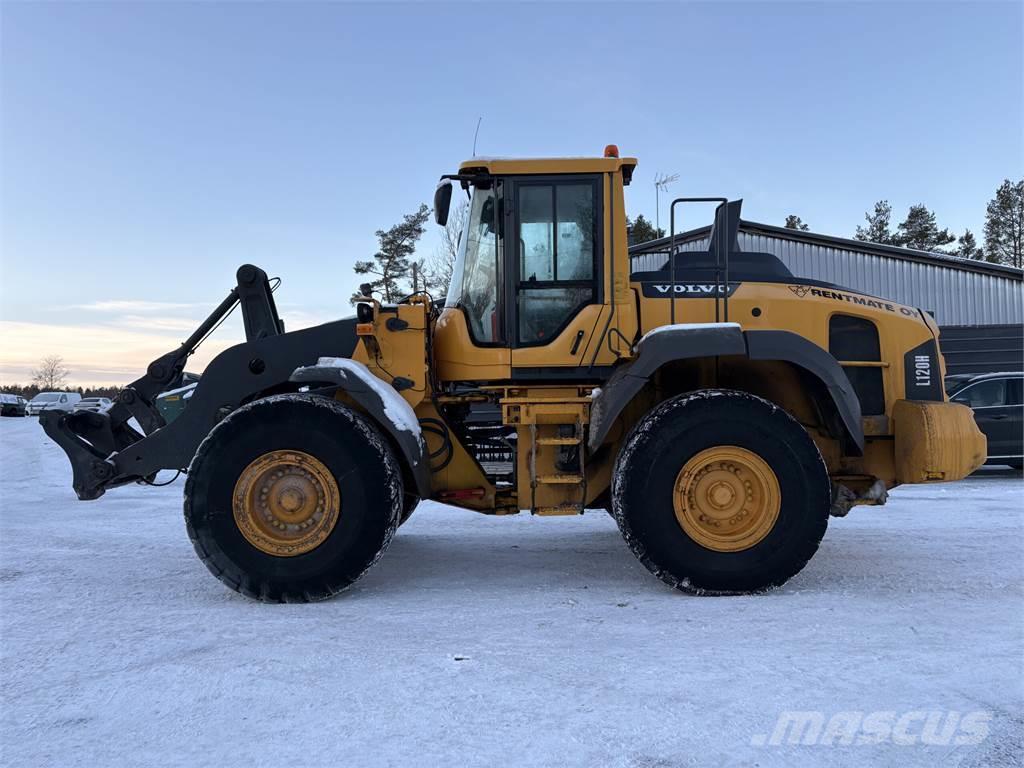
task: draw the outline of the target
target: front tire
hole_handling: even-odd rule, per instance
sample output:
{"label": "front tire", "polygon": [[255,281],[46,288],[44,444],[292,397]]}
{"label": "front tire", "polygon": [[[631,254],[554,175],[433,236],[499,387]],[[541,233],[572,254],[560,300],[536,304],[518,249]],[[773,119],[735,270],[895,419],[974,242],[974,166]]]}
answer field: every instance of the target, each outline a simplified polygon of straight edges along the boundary
{"label": "front tire", "polygon": [[403,503],[403,509],[398,523],[399,527],[405,523],[411,516],[420,503],[421,499],[418,495],[406,493]]}
{"label": "front tire", "polygon": [[249,597],[267,602],[304,602],[328,598],[354,583],[382,554],[394,535],[402,509],[403,490],[400,467],[383,435],[361,415],[332,399],[300,394],[283,394],[256,401],[233,412],[215,427],[200,446],[190,466],[185,491],[185,520],[195,550],[208,569],[227,586]]}
{"label": "front tire", "polygon": [[738,391],[704,390],[675,397],[657,406],[634,428],[617,458],[612,485],[613,513],[629,546],[644,566],[669,585],[686,592],[721,594],[760,592],[780,585],[799,572],[814,554],[826,529],[831,505],[828,471],[809,433],[786,412],[758,397]]}

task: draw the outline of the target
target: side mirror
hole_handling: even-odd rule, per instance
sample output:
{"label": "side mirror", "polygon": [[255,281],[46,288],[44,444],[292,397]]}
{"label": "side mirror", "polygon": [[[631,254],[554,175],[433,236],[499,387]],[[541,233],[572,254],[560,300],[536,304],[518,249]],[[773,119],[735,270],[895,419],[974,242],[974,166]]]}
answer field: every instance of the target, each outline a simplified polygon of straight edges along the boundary
{"label": "side mirror", "polygon": [[[484,201],[481,207],[479,221],[485,226],[487,235],[494,235],[496,220],[496,206],[494,197],[487,197]],[[522,239],[520,241],[522,245]]]}
{"label": "side mirror", "polygon": [[441,226],[446,226],[448,219],[453,188],[450,180],[443,180],[436,188],[434,196],[434,215],[436,223]]}

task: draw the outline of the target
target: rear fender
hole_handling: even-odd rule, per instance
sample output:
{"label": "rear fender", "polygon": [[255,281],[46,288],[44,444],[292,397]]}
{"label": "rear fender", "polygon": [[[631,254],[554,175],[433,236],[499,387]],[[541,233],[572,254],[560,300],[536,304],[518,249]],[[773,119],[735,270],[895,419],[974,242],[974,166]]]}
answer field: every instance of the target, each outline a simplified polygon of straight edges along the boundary
{"label": "rear fender", "polygon": [[852,455],[863,455],[864,439],[860,402],[847,375],[838,362],[830,353],[800,335],[786,331],[765,330],[761,331],[745,331],[746,343],[750,360],[768,360],[788,362],[802,369],[822,383],[826,388],[844,429],[845,448]]}
{"label": "rear fender", "polygon": [[692,359],[725,355],[746,355],[747,351],[741,327],[736,323],[715,323],[711,324],[681,324],[662,327],[644,336],[637,344],[634,359],[616,370],[593,400],[588,445],[590,451],[594,453],[604,440],[618,416],[663,365],[674,360]]}
{"label": "rear fender", "polygon": [[798,335],[787,331],[743,331],[737,323],[710,323],[667,326],[647,335],[638,343],[634,360],[618,369],[603,387],[593,402],[588,447],[592,453],[602,444],[618,416],[647,383],[655,372],[668,362],[679,360],[721,356],[742,356],[752,360],[787,362],[805,371],[823,385],[841,422],[846,450],[852,455],[863,455],[864,439],[859,400],[844,371],[834,357],[820,347]]}

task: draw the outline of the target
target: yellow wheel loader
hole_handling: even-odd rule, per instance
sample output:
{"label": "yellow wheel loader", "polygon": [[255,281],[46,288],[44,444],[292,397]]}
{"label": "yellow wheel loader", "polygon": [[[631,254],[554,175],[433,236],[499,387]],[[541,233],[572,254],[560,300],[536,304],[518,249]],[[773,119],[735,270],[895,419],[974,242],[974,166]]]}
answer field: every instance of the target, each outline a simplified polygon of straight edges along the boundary
{"label": "yellow wheel loader", "polygon": [[[469,209],[448,297],[413,294],[391,306],[366,295],[352,318],[285,333],[266,273],[250,264],[239,268],[236,286],[189,340],[151,364],[107,413],[42,413],[43,428],[68,454],[79,499],[97,499],[109,487],[153,480],[160,469],[185,471],[185,518],[196,552],[214,575],[236,591],[267,602],[325,599],[353,583],[377,559],[422,498],[486,514],[577,515],[588,509],[610,511],[635,555],[655,576],[683,591],[712,594],[759,592],[781,584],[800,571],[819,546],[830,515],[845,515],[854,504],[884,504],[888,490],[900,484],[961,479],[984,462],[987,448],[968,408],[945,401],[937,327],[927,312],[792,274],[774,255],[741,252],[736,240],[740,204],[716,198],[681,198],[672,203],[672,228],[688,203],[717,203],[710,247],[703,253],[671,247],[660,270],[631,273],[623,196],[637,163],[610,146],[602,157],[561,159],[473,159],[440,180],[433,203],[437,223],[445,225],[453,193],[468,195]],[[185,361],[236,304],[242,309],[247,340],[219,354],[206,369],[181,416],[166,424],[153,404],[160,392],[180,387]]]}

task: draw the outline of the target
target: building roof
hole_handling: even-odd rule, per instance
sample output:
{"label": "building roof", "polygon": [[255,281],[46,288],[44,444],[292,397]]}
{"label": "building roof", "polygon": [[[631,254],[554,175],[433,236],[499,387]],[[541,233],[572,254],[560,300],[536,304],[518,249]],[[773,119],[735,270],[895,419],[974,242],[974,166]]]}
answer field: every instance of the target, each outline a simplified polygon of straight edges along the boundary
{"label": "building roof", "polygon": [[[963,258],[950,255],[821,234],[754,222],[740,219],[739,230],[751,234],[759,234],[801,242],[910,261],[987,274],[1024,282],[1024,270],[1010,266]],[[647,253],[669,252],[672,237],[665,237],[631,246],[629,252],[631,256]],[[676,234],[675,239],[678,244],[707,237],[712,227],[708,225]]]}

